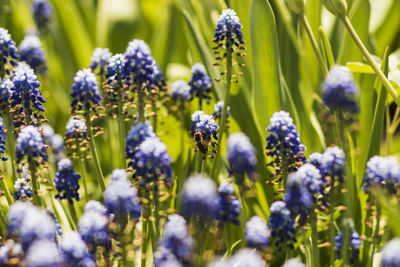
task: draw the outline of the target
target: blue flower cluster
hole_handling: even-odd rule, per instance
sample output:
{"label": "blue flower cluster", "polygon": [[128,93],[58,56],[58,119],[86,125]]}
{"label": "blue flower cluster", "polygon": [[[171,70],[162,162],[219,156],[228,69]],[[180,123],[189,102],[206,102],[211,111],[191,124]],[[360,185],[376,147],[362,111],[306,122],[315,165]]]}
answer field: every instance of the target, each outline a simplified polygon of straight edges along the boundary
{"label": "blue flower cluster", "polygon": [[345,170],[345,156],[344,151],[335,146],[327,148],[323,154],[318,153],[314,153],[310,155],[310,163],[317,167],[320,171],[321,175],[323,179],[323,183],[326,183],[326,177],[331,177],[332,179],[336,179],[340,182],[342,182],[344,178]]}
{"label": "blue flower cluster", "polygon": [[74,200],[79,201],[79,195],[78,191],[80,187],[79,184],[79,179],[82,177],[74,171],[72,162],[68,159],[61,159],[58,164],[58,171],[55,175],[54,181],[56,189],[58,192],[55,197],[61,200],[65,199],[72,204]]}
{"label": "blue flower cluster", "polygon": [[267,265],[266,264],[261,256],[253,249],[245,248],[241,248],[243,249],[238,250],[233,256],[227,259],[224,256],[224,259],[219,259],[213,262],[209,267],[228,267],[232,266],[239,267],[264,267]]}
{"label": "blue flower cluster", "polygon": [[[134,158],[134,169],[135,171],[133,175],[134,178],[142,178],[139,183],[143,186],[148,183],[157,182],[160,178],[164,181],[166,186],[170,187],[173,183],[172,176],[172,169],[171,164],[172,158],[168,153],[166,145],[157,137],[148,137],[139,145],[135,153]],[[157,185],[155,183],[155,189],[157,189]]]}
{"label": "blue flower cluster", "polygon": [[176,214],[168,216],[168,220],[164,226],[164,233],[163,237],[160,242],[159,248],[155,255],[155,266],[165,266],[166,262],[173,260],[177,261],[184,266],[191,266],[192,259],[193,253],[194,242],[189,235],[189,231],[184,218]]}
{"label": "blue flower cluster", "polygon": [[359,109],[356,100],[358,92],[358,88],[354,81],[353,76],[351,72],[347,67],[339,66],[334,66],[329,72],[324,81],[322,85],[322,98],[325,105],[329,107],[332,111],[339,110],[345,112],[353,113],[358,113]]}
{"label": "blue flower cluster", "polygon": [[24,200],[31,197],[32,195],[32,188],[29,183],[25,178],[18,178],[14,185],[14,195],[13,195],[15,200]]}
{"label": "blue flower cluster", "polygon": [[17,138],[16,153],[16,158],[19,163],[26,157],[28,162],[32,160],[35,160],[40,157],[44,160],[47,160],[47,154],[45,153],[46,147],[43,142],[42,136],[38,130],[35,126],[28,125],[21,129],[20,133],[19,133]]}
{"label": "blue flower cluster", "polygon": [[20,107],[21,111],[25,111],[25,119],[27,122],[32,121],[33,110],[38,111],[46,111],[41,104],[46,102],[44,98],[43,98],[39,89],[40,83],[37,78],[32,69],[27,65],[20,65],[14,69],[15,71],[14,75],[12,79],[14,85],[11,89],[12,93],[10,99],[10,106],[14,108]]}
{"label": "blue flower cluster", "polygon": [[86,124],[85,123],[81,118],[80,116],[73,116],[75,117],[71,117],[67,123],[66,128],[67,130],[65,136],[68,138],[86,138],[87,136]]}
{"label": "blue flower cluster", "polygon": [[383,267],[396,267],[400,266],[400,239],[398,238],[393,238],[384,246],[382,250],[381,265]]}
{"label": "blue flower cluster", "polygon": [[9,63],[12,65],[16,65],[16,60],[19,59],[19,55],[17,53],[17,49],[15,43],[12,39],[11,36],[6,29],[0,27],[0,73],[1,73],[6,70],[3,69],[6,64]]}
{"label": "blue flower cluster", "polygon": [[85,209],[83,214],[80,218],[78,226],[78,230],[81,235],[83,240],[89,245],[90,251],[92,253],[96,251],[96,247],[100,246],[109,249],[111,245],[111,241],[108,235],[108,225],[109,221],[108,216],[102,211],[106,210],[100,203],[90,201],[85,205]]}
{"label": "blue flower cluster", "polygon": [[51,5],[48,0],[33,0],[32,7],[32,11],[34,19],[35,22],[38,28],[38,29],[46,31],[48,30],[52,14],[53,14],[53,9]]}
{"label": "blue flower cluster", "polygon": [[[131,78],[133,79],[133,83],[140,87],[144,87],[151,90],[151,87],[154,83],[154,69],[153,65],[154,63],[154,59],[151,55],[150,49],[146,43],[143,40],[135,39],[129,43],[125,53],[125,57],[126,59],[123,73],[121,78],[129,80]],[[138,90],[142,90],[142,88],[137,88]]]}
{"label": "blue flower cluster", "polygon": [[231,9],[223,10],[222,14],[219,16],[217,25],[216,26],[215,33],[213,42],[219,44],[224,41],[227,48],[234,46],[238,47],[239,45],[244,43],[243,38],[243,34],[241,30],[242,26],[240,23],[239,18],[236,14],[236,12]]}
{"label": "blue flower cluster", "polygon": [[108,65],[112,56],[112,54],[110,53],[108,48],[95,48],[95,49],[91,58],[91,63],[90,68],[94,73],[98,73],[97,72],[101,75],[103,75],[107,65]]}
{"label": "blue flower cluster", "polygon": [[294,222],[291,216],[290,212],[286,206],[286,203],[282,201],[277,201],[272,203],[270,207],[270,216],[268,220],[270,231],[271,229],[271,237],[276,239],[274,245],[278,247],[281,251],[281,245],[286,245],[293,250],[294,246],[293,244],[296,242],[295,233]]}
{"label": "blue flower cluster", "polygon": [[237,181],[238,185],[242,185],[244,181],[243,182],[244,175],[248,175],[251,180],[255,180],[256,169],[257,167],[257,162],[256,151],[254,147],[251,143],[249,138],[245,134],[241,133],[235,133],[229,136],[227,144],[227,150],[228,160],[230,168],[230,173],[239,179]]}
{"label": "blue flower cluster", "polygon": [[171,85],[172,89],[171,91],[171,95],[174,100],[181,100],[182,102],[187,101],[189,101],[191,98],[190,91],[190,87],[186,81],[182,80],[177,80]]}
{"label": "blue flower cluster", "polygon": [[147,121],[146,123],[138,122],[138,123],[132,126],[126,138],[126,150],[127,158],[132,159],[128,166],[133,166],[135,158],[135,154],[139,146],[146,138],[155,137],[154,130],[153,132],[153,128]]}
{"label": "blue flower cluster", "polygon": [[127,174],[121,176],[121,172],[114,172],[117,170],[114,170],[113,175],[113,180],[107,188],[104,193],[104,202],[106,207],[109,214],[114,214],[115,218],[115,222],[122,224],[126,224],[128,219],[128,214],[132,220],[138,221],[141,214],[141,207],[137,192],[135,188],[133,188],[131,181],[127,179]]}
{"label": "blue flower cluster", "polygon": [[86,245],[82,239],[79,233],[74,231],[66,233],[62,239],[60,243],[61,256],[64,262],[69,264],[67,266],[77,266],[90,267],[94,267],[97,265],[90,256],[88,249]]}
{"label": "blue flower cluster", "polygon": [[181,206],[182,208],[182,213],[186,220],[190,220],[192,218],[199,221],[201,225],[210,221],[214,218],[215,214],[215,201],[217,197],[216,192],[216,187],[214,181],[207,177],[204,177],[200,175],[195,175],[188,178],[183,187],[182,200]]}
{"label": "blue flower cluster", "polygon": [[266,148],[268,156],[274,157],[280,167],[285,165],[288,169],[282,171],[288,172],[295,171],[298,167],[295,163],[305,163],[306,159],[303,151],[307,148],[301,143],[300,138],[292,119],[289,113],[284,111],[280,111],[274,113],[270,120],[270,125],[266,128],[270,133],[267,138],[267,144]]}
{"label": "blue flower cluster", "polygon": [[220,221],[221,223],[226,222],[231,222],[237,225],[239,224],[238,215],[239,217],[241,205],[240,201],[236,198],[233,184],[229,182],[222,182],[218,188],[218,196],[216,200],[216,210],[215,208],[216,213],[215,215],[216,219]]}
{"label": "blue flower cluster", "polygon": [[9,112],[9,104],[8,102],[10,97],[12,93],[12,90],[11,90],[14,86],[13,82],[9,79],[4,79],[0,80],[0,112],[5,113]]}
{"label": "blue flower cluster", "polygon": [[55,222],[52,217],[51,217],[43,210],[26,202],[17,202],[11,206],[8,214],[7,215],[9,222],[8,230],[10,234],[17,234],[22,243],[24,249],[27,250],[35,241],[40,240],[54,240],[57,230]]}
{"label": "blue flower cluster", "polygon": [[284,197],[287,209],[290,211],[292,218],[300,217],[299,222],[301,225],[305,224],[308,215],[311,208],[312,208],[313,200],[312,196],[305,185],[304,177],[295,172],[296,173],[291,173],[288,177],[286,185]]}
{"label": "blue flower cluster", "polygon": [[71,103],[72,112],[83,109],[87,112],[89,112],[91,108],[95,107],[100,106],[100,102],[102,98],[100,95],[99,87],[97,85],[97,80],[95,74],[89,69],[78,70],[74,79],[74,83],[72,86],[72,91],[71,95],[73,99]]}
{"label": "blue flower cluster", "polygon": [[[3,122],[3,120],[0,116],[0,155],[4,154],[6,151],[6,128]],[[1,156],[1,160],[4,161],[6,161],[8,158],[5,156]]]}
{"label": "blue flower cluster", "polygon": [[[213,111],[212,116],[215,118],[213,119],[218,119],[222,117],[223,110],[224,106],[224,102],[222,101],[218,101],[214,106],[214,113]],[[227,118],[229,118],[230,112],[230,108],[228,105],[227,110]]]}
{"label": "blue flower cluster", "polygon": [[35,34],[30,34],[25,37],[21,43],[19,47],[21,60],[25,61],[35,72],[44,75],[46,74],[47,68],[44,49],[43,51],[42,47],[41,42],[38,36],[34,35]]}
{"label": "blue flower cluster", "polygon": [[[352,254],[350,259],[350,263],[353,264],[355,263],[359,256],[361,245],[362,244],[360,238],[359,234],[353,229],[350,232],[350,248],[352,252]],[[335,250],[336,248],[338,258],[341,258],[342,240],[343,235],[341,231],[335,237]]]}
{"label": "blue flower cluster", "polygon": [[110,85],[111,81],[116,82],[119,78],[120,80],[126,61],[125,56],[122,54],[116,54],[109,59],[108,64],[106,67],[106,78],[108,78],[108,82]]}
{"label": "blue flower cluster", "polygon": [[251,248],[255,248],[261,251],[264,251],[269,244],[271,233],[264,221],[261,217],[257,216],[253,216],[246,224],[245,230],[245,234],[247,245],[247,246]]}
{"label": "blue flower cluster", "polygon": [[205,100],[209,101],[210,97],[211,88],[212,84],[204,66],[200,63],[197,63],[193,65],[191,70],[192,76],[189,82],[191,98],[192,99],[196,96],[199,100],[199,106],[201,110],[202,105],[202,101]]}
{"label": "blue flower cluster", "polygon": [[215,122],[212,116],[206,114],[205,115],[203,111],[197,111],[193,113],[191,117],[192,121],[192,135],[193,135],[197,132],[201,133],[203,139],[207,141],[208,142],[210,142],[212,137],[217,140],[218,140],[217,131],[219,127]]}
{"label": "blue flower cluster", "polygon": [[400,183],[400,166],[397,158],[389,156],[387,157],[375,156],[369,159],[367,164],[366,173],[364,179],[364,184],[363,188],[365,192],[369,192],[369,188],[372,186],[380,186],[386,189],[390,193],[394,194],[398,191]]}
{"label": "blue flower cluster", "polygon": [[62,260],[59,254],[58,249],[54,241],[45,239],[47,240],[38,240],[30,247],[28,251],[25,259],[26,263],[26,267],[50,267],[61,266]]}

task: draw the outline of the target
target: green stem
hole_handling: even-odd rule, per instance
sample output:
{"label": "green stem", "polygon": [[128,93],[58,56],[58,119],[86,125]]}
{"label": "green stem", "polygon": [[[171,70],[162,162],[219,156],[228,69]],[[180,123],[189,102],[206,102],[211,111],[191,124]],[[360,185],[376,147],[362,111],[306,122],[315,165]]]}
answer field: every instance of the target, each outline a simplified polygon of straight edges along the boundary
{"label": "green stem", "polygon": [[219,160],[220,150],[222,145],[222,141],[226,126],[227,112],[229,104],[230,92],[231,85],[232,71],[232,49],[229,45],[226,49],[226,70],[227,68],[226,77],[226,84],[224,100],[223,110],[221,118],[221,123],[220,127],[218,131],[218,136],[220,145],[218,146],[217,147],[217,153],[213,165],[211,173],[212,178],[215,178],[217,170],[217,163]]}
{"label": "green stem", "polygon": [[126,158],[125,139],[125,117],[123,113],[123,106],[122,91],[121,93],[122,88],[118,86],[117,91],[118,89],[118,124],[119,138],[120,150],[121,158],[120,167],[124,169],[125,169],[126,165]]}
{"label": "green stem", "polygon": [[373,266],[373,259],[375,252],[375,251],[379,244],[379,233],[380,225],[381,211],[379,205],[376,205],[376,223],[374,233],[372,237],[373,241],[372,239],[373,244],[368,260],[367,266]]}
{"label": "green stem", "polygon": [[68,201],[68,205],[71,216],[74,224],[73,226],[76,231],[78,223],[78,218],[75,207],[74,208],[74,204]]}
{"label": "green stem", "polygon": [[6,217],[3,212],[1,208],[0,206],[0,225],[3,227],[0,227],[0,232],[3,237],[5,234],[5,230],[7,227],[7,221]]}
{"label": "green stem", "polygon": [[37,173],[37,168],[36,163],[33,159],[29,159],[29,168],[32,181],[33,197],[34,204],[38,206],[41,206],[41,200],[39,195],[40,185],[37,180],[38,180]]}
{"label": "green stem", "polygon": [[207,152],[205,152],[202,159],[201,164],[201,174],[204,175],[206,171],[207,154]]}
{"label": "green stem", "polygon": [[147,257],[146,253],[148,245],[148,241],[149,239],[147,235],[148,235],[148,217],[146,205],[145,204],[143,208],[142,221],[142,236],[141,255],[141,267],[146,267],[146,261]]}
{"label": "green stem", "polygon": [[370,54],[365,46],[359,37],[352,24],[348,17],[348,16],[343,15],[345,16],[340,16],[340,18],[344,24],[347,29],[349,33],[369,64],[370,64],[376,74],[381,81],[384,86],[392,97],[398,106],[400,106],[400,100],[398,95],[396,91],[390,82],[380,68],[375,62],[373,58]]}
{"label": "green stem", "polygon": [[159,214],[160,210],[159,205],[159,201],[158,190],[154,188],[153,193],[154,204],[155,210],[154,208],[155,222],[155,228],[156,234],[155,243],[156,241],[156,244],[160,237],[160,226],[161,228],[160,221],[160,216]]}
{"label": "green stem", "polygon": [[333,181],[332,182],[332,187],[329,193],[329,201],[330,205],[329,210],[330,217],[329,230],[329,244],[330,242],[329,251],[329,256],[330,261],[329,262],[332,267],[335,260],[335,239],[334,241],[335,235],[335,230],[334,211],[336,195],[336,191],[334,177],[332,177]]}
{"label": "green stem", "polygon": [[12,198],[9,190],[7,185],[5,181],[5,177],[3,176],[4,177],[0,177],[0,183],[1,187],[4,192],[5,196],[7,200],[8,205],[11,205],[13,203],[13,199]]}
{"label": "green stem", "polygon": [[312,256],[311,260],[312,264],[311,266],[315,267],[319,267],[320,265],[320,259],[318,245],[318,231],[317,227],[318,221],[317,215],[313,209],[312,209],[310,214],[311,234],[312,240],[311,238],[312,246]]}
{"label": "green stem", "polygon": [[15,139],[13,133],[14,129],[12,120],[11,113],[10,112],[6,112],[6,121],[5,119],[7,130],[7,148],[8,148],[10,152],[8,153],[10,157],[11,162],[11,166],[13,183],[15,183],[17,179],[16,171],[15,166],[16,166],[15,162]]}
{"label": "green stem", "polygon": [[301,22],[302,22],[307,34],[309,38],[315,54],[318,60],[322,71],[324,75],[325,76],[326,76],[328,72],[328,68],[323,58],[316,40],[311,27],[307,18],[305,14],[304,14],[300,16],[301,18]]}
{"label": "green stem", "polygon": [[[156,99],[154,98],[152,101],[152,109],[153,113],[152,115],[153,123],[153,127],[154,133],[157,133],[157,110]],[[155,93],[154,96],[155,97]]]}
{"label": "green stem", "polygon": [[86,119],[87,130],[89,137],[89,144],[95,169],[95,170],[97,174],[97,179],[100,185],[102,192],[104,192],[105,188],[105,183],[99,160],[97,154],[96,147],[94,141],[94,137],[93,133],[92,124],[89,110],[88,112],[87,110],[85,115]]}
{"label": "green stem", "polygon": [[83,160],[81,151],[79,141],[77,138],[77,144],[78,158],[78,162],[80,171],[82,178],[84,190],[85,197],[86,201],[90,201],[89,200],[87,185],[87,179],[84,159]]}
{"label": "green stem", "polygon": [[137,87],[138,101],[137,105],[138,105],[139,121],[140,122],[144,123],[145,121],[145,108],[144,95],[144,91],[140,83],[137,83]]}
{"label": "green stem", "polygon": [[126,223],[121,223],[119,227],[118,236],[120,237],[118,238],[121,244],[122,253],[121,254],[122,261],[120,266],[128,266],[127,263],[127,247],[126,249],[127,244],[125,234]]}

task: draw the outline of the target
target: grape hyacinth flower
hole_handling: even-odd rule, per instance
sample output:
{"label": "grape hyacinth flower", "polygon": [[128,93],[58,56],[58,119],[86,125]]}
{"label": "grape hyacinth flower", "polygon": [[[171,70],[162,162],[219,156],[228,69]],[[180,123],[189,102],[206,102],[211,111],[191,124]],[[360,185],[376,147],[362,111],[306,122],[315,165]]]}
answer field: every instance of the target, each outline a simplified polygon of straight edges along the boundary
{"label": "grape hyacinth flower", "polygon": [[14,86],[13,82],[9,79],[4,79],[0,80],[0,113],[5,114],[9,113],[9,99],[12,93],[12,90],[11,90]]}
{"label": "grape hyacinth flower", "polygon": [[142,123],[143,122],[138,122],[138,123],[132,126],[126,138],[126,153],[127,157],[131,160],[129,164],[130,167],[134,166],[135,154],[139,146],[146,138],[155,137],[154,130],[153,132],[153,128],[148,122]]}
{"label": "grape hyacinth flower", "polygon": [[100,202],[93,200],[91,200],[87,202],[84,207],[84,211],[85,213],[93,211],[93,212],[97,212],[103,215],[107,215],[107,210]]}
{"label": "grape hyacinth flower", "polygon": [[270,133],[267,138],[267,144],[266,148],[268,156],[274,158],[274,164],[277,171],[279,170],[284,177],[289,173],[297,170],[298,166],[306,162],[306,158],[303,152],[306,148],[303,144],[301,144],[300,138],[292,119],[289,113],[284,111],[280,111],[273,114],[270,120],[270,125],[266,128]]}
{"label": "grape hyacinth flower", "polygon": [[17,138],[16,153],[17,162],[21,162],[26,156],[28,162],[34,162],[36,163],[39,158],[43,159],[45,162],[47,159],[47,154],[45,153],[46,147],[43,142],[42,136],[38,130],[35,126],[28,125],[21,129],[20,133],[19,133]]}
{"label": "grape hyacinth flower", "polygon": [[128,175],[126,171],[124,170],[126,169],[114,169],[111,175],[111,180],[113,181],[124,180],[128,180]]}
{"label": "grape hyacinth flower", "polygon": [[380,186],[386,189],[389,193],[394,194],[398,191],[400,183],[400,166],[397,158],[389,156],[387,157],[375,156],[370,158],[367,164],[366,173],[364,179],[364,184],[363,188],[365,192],[369,193],[369,188],[373,186]]}
{"label": "grape hyacinth flower", "polygon": [[292,258],[292,259],[287,260],[282,267],[306,267],[306,266],[300,259],[296,258]]}
{"label": "grape hyacinth flower", "polygon": [[[218,141],[217,131],[219,127],[215,122],[212,116],[204,114],[204,111],[197,111],[192,114],[192,131],[193,139],[196,143],[197,148],[204,154],[206,154],[208,150],[208,147],[213,138]],[[212,146],[215,147],[216,143],[212,142]]]}
{"label": "grape hyacinth flower", "polygon": [[[6,151],[6,128],[4,124],[3,125],[3,120],[0,116],[0,155],[3,155]],[[8,158],[5,156],[0,156],[2,161],[6,161]]]}
{"label": "grape hyacinth flower", "polygon": [[178,100],[183,102],[188,101],[190,101],[191,98],[190,93],[190,87],[186,81],[182,80],[177,80],[171,85],[172,89],[171,91],[171,95],[174,100],[178,101]]}
{"label": "grape hyacinth flower", "polygon": [[95,49],[91,58],[91,62],[90,69],[91,69],[93,73],[98,73],[102,77],[105,71],[106,67],[109,63],[112,56],[112,54],[110,53],[108,48],[95,48]]}
{"label": "grape hyacinth flower", "polygon": [[[350,232],[350,247],[349,247],[352,252],[351,258],[350,259],[350,263],[353,264],[355,263],[359,256],[361,246],[361,242],[359,234],[353,229]],[[343,235],[341,231],[335,237],[335,248],[338,254],[337,253],[338,258],[341,258],[342,242]]]}
{"label": "grape hyacinth flower", "polygon": [[400,239],[398,238],[393,238],[383,247],[382,252],[381,263],[381,267],[396,267],[400,266]]}
{"label": "grape hyacinth flower", "polygon": [[281,201],[275,201],[270,207],[270,216],[268,220],[269,226],[270,231],[271,229],[271,238],[275,238],[275,246],[279,247],[279,250],[282,250],[281,245],[285,245],[292,249],[294,248],[294,243],[296,242],[294,225],[294,221],[292,220],[290,212],[286,206],[285,202]]}
{"label": "grape hyacinth flower", "polygon": [[27,267],[54,267],[61,266],[62,261],[55,243],[49,240],[39,240],[34,243],[30,248],[27,253],[25,261]]}
{"label": "grape hyacinth flower", "polygon": [[79,179],[82,177],[74,171],[72,162],[68,159],[61,159],[58,164],[58,171],[55,175],[54,182],[56,189],[58,192],[55,197],[61,200],[66,199],[71,205],[74,200],[79,201],[79,195],[78,191],[80,187],[79,184]]}
{"label": "grape hyacinth flower", "polygon": [[323,177],[331,177],[332,179],[336,179],[340,182],[343,182],[345,171],[345,156],[344,152],[340,148],[335,146],[336,147],[330,147],[326,149],[321,158],[319,169]]}
{"label": "grape hyacinth flower", "polygon": [[32,69],[27,65],[21,65],[13,70],[16,70],[12,79],[14,85],[11,89],[12,93],[10,97],[10,107],[14,108],[18,114],[22,114],[24,111],[24,119],[26,124],[30,124],[36,119],[42,118],[36,113],[45,110],[42,104],[46,102],[44,98],[43,98],[39,89],[40,83],[37,79],[37,77]]}
{"label": "grape hyacinth flower", "polygon": [[245,134],[241,133],[235,133],[229,136],[227,144],[227,148],[228,160],[230,168],[229,172],[237,178],[237,185],[243,185],[245,174],[254,182],[256,174],[257,162],[256,151],[249,138]]}
{"label": "grape hyacinth flower", "polygon": [[9,235],[14,235],[18,234],[19,230],[20,227],[25,216],[29,211],[31,209],[35,209],[35,208],[30,202],[26,202],[18,201],[11,205],[8,214],[7,213],[8,224],[7,228]]}
{"label": "grape hyacinth flower", "polygon": [[57,230],[55,222],[53,218],[46,213],[46,211],[36,207],[37,206],[32,206],[25,210],[27,211],[20,217],[20,223],[17,227],[18,234],[21,241],[24,249],[29,248],[35,241],[40,240],[53,240],[56,236]]}
{"label": "grape hyacinth flower", "polygon": [[[134,167],[135,173],[133,174],[133,178],[141,178],[140,183],[141,186],[153,182],[157,182],[160,178],[164,181],[166,186],[170,187],[173,183],[172,176],[172,169],[171,164],[172,158],[168,153],[166,145],[157,137],[148,137],[140,144],[135,153],[134,158]],[[154,189],[157,190],[157,186],[156,183]]]}
{"label": "grape hyacinth flower", "polygon": [[45,56],[45,53],[42,47],[41,41],[40,41],[39,37],[34,34],[29,34],[23,39],[19,47],[20,55],[21,60],[25,61],[35,72],[44,75],[46,74],[47,68]]}
{"label": "grape hyacinth flower", "polygon": [[138,221],[141,214],[141,208],[140,201],[138,197],[136,189],[132,185],[131,181],[126,178],[118,178],[120,179],[113,180],[104,193],[104,202],[109,214],[113,214],[115,217],[115,222],[122,224],[122,228],[128,222],[128,215],[131,220]]}
{"label": "grape hyacinth flower", "polygon": [[215,39],[212,41],[220,45],[224,44],[227,48],[235,46],[239,47],[240,44],[244,44],[243,35],[241,30],[242,26],[238,17],[236,14],[236,12],[231,9],[223,10],[222,14],[219,16],[215,31],[215,36],[214,34]]}
{"label": "grape hyacinth flower", "polygon": [[319,169],[313,165],[309,163],[306,163],[300,167],[294,175],[298,176],[302,180],[304,185],[307,189],[310,194],[315,197],[317,193],[322,193],[323,187],[322,189],[323,182]]}
{"label": "grape hyacinth flower", "polygon": [[292,217],[294,220],[298,216],[300,216],[299,223],[302,225],[304,225],[311,208],[312,208],[313,201],[312,196],[305,185],[304,181],[302,176],[295,172],[296,173],[291,173],[288,177],[286,185],[284,197],[287,209],[289,210]]}
{"label": "grape hyacinth flower", "polygon": [[69,266],[75,266],[94,267],[97,265],[90,256],[88,252],[88,248],[82,239],[79,233],[74,231],[66,233],[62,239],[60,243],[61,256],[64,262]]}
{"label": "grape hyacinth flower", "polygon": [[9,239],[1,246],[0,247],[0,266],[9,266],[9,263],[14,262],[12,263],[16,263],[21,262],[23,254],[23,252],[22,248],[20,244],[11,239]]}
{"label": "grape hyacinth flower", "polygon": [[246,224],[245,230],[245,234],[247,245],[247,246],[251,248],[255,248],[261,251],[264,251],[268,245],[270,240],[271,233],[264,221],[261,217],[257,216],[253,216]]}
{"label": "grape hyacinth flower", "polygon": [[106,72],[105,76],[107,80],[106,83],[107,85],[105,93],[104,101],[105,105],[109,110],[110,116],[114,114],[118,116],[124,116],[123,111],[123,102],[126,95],[124,84],[124,82],[121,77],[124,67],[126,60],[123,54],[116,54],[110,58],[109,63],[106,67]]}
{"label": "grape hyacinth flower", "polygon": [[214,218],[215,214],[215,201],[217,197],[216,192],[216,187],[214,181],[207,177],[199,175],[195,175],[188,178],[183,187],[182,200],[181,206],[182,208],[182,214],[188,222],[192,218],[199,221],[201,225],[210,221]]}
{"label": "grape hyacinth flower", "polygon": [[16,60],[19,59],[19,55],[17,53],[17,49],[15,43],[12,39],[11,36],[6,29],[0,27],[0,78],[4,78],[4,72],[8,74],[9,74],[9,71],[5,69],[6,64],[10,64],[13,66],[17,65],[16,64]]}
{"label": "grape hyacinth flower", "polygon": [[216,200],[216,216],[215,214],[216,219],[220,221],[220,223],[229,222],[239,225],[238,217],[240,213],[241,204],[239,200],[236,198],[233,184],[228,182],[222,182],[218,188],[218,196]]}
{"label": "grape hyacinth flower", "polygon": [[[162,253],[162,250],[168,250],[175,258],[179,262],[184,266],[190,266],[191,264],[193,253],[193,249],[194,245],[193,241],[189,235],[189,231],[184,218],[176,214],[168,216],[168,220],[164,226],[164,233],[163,237],[160,242],[159,252],[159,256],[166,253]],[[164,264],[159,264],[159,266],[164,266]],[[159,257],[159,261],[162,261]]]}
{"label": "grape hyacinth flower", "polygon": [[329,72],[322,85],[322,98],[325,105],[329,107],[333,111],[350,112],[348,113],[354,114],[359,112],[358,104],[357,104],[356,100],[358,92],[358,88],[354,81],[353,76],[351,72],[347,67],[339,66],[334,66]]}
{"label": "grape hyacinth flower", "polygon": [[33,0],[32,7],[32,11],[34,20],[38,29],[43,31],[47,31],[48,30],[52,14],[53,14],[53,9],[51,5],[48,0]]}
{"label": "grape hyacinth flower", "polygon": [[14,185],[14,199],[17,200],[25,200],[31,197],[32,195],[32,187],[30,186],[28,181],[24,178],[18,178]]}
{"label": "grape hyacinth flower", "polygon": [[[215,119],[220,119],[222,116],[223,111],[224,103],[223,101],[218,101],[214,106],[214,113],[213,111],[212,115],[214,118]],[[228,105],[227,110],[227,120],[230,114],[230,108]]]}
{"label": "grape hyacinth flower", "polygon": [[99,87],[97,85],[97,80],[95,74],[89,69],[78,70],[74,79],[74,83],[72,86],[72,91],[71,95],[73,99],[71,103],[72,113],[74,113],[78,110],[84,110],[85,114],[90,114],[90,109],[94,109],[100,106],[100,102],[102,98],[100,95]]}
{"label": "grape hyacinth flower", "polygon": [[91,253],[95,252],[97,247],[100,246],[109,249],[111,245],[111,241],[108,235],[108,217],[104,214],[93,209],[87,210],[85,206],[85,211],[80,218],[78,226],[78,230],[82,237],[82,238],[88,245]]}
{"label": "grape hyacinth flower", "polygon": [[71,117],[67,123],[66,127],[67,131],[65,135],[67,139],[68,138],[86,138],[87,136],[86,124],[85,123],[81,118],[80,116],[73,116],[75,117]]}
{"label": "grape hyacinth flower", "polygon": [[154,84],[154,79],[153,75],[154,73],[154,69],[153,65],[154,63],[154,59],[151,55],[151,51],[147,44],[143,40],[135,39],[129,43],[125,53],[125,57],[126,59],[122,78],[126,79],[132,78],[134,83],[139,86],[138,90],[142,90],[142,87],[149,89],[152,84]]}
{"label": "grape hyacinth flower", "polygon": [[108,83],[115,82],[119,79],[121,79],[121,75],[124,69],[124,68],[126,61],[125,56],[122,54],[116,54],[110,58],[106,67],[106,78],[108,79]]}
{"label": "grape hyacinth flower", "polygon": [[200,63],[197,63],[193,65],[191,70],[192,76],[189,82],[191,99],[192,99],[196,96],[199,100],[199,108],[201,111],[202,107],[202,101],[205,100],[207,101],[207,104],[211,98],[210,95],[212,83],[208,75],[204,66]]}

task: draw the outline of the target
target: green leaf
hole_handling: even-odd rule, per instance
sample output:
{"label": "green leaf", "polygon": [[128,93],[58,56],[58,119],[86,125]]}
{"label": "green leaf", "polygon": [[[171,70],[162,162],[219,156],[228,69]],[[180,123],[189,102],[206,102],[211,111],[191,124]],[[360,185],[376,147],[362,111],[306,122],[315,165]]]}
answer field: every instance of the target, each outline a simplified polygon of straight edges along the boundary
{"label": "green leaf", "polygon": [[371,74],[375,74],[374,70],[368,64],[357,62],[350,62],[346,63],[346,65],[347,69],[348,68],[354,73]]}
{"label": "green leaf", "polygon": [[253,60],[253,98],[254,108],[259,127],[266,127],[272,114],[281,108],[280,92],[282,91],[279,77],[279,58],[278,45],[276,32],[275,19],[272,9],[268,1],[262,0],[253,0],[251,8],[250,20],[251,38],[251,44]]}
{"label": "green leaf", "polygon": [[325,58],[329,69],[335,65],[335,61],[332,50],[331,45],[327,37],[325,32],[321,26],[319,29],[320,44],[321,50]]}

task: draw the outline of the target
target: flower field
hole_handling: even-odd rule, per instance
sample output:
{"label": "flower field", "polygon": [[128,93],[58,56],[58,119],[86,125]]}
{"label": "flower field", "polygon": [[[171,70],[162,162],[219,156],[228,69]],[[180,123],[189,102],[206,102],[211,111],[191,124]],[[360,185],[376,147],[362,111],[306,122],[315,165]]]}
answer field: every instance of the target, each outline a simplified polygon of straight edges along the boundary
{"label": "flower field", "polygon": [[264,266],[307,267],[332,266],[400,267],[400,95],[400,1],[394,0],[83,0],[0,0],[0,205],[0,266],[55,267],[133,266],[180,267],[260,267]]}

